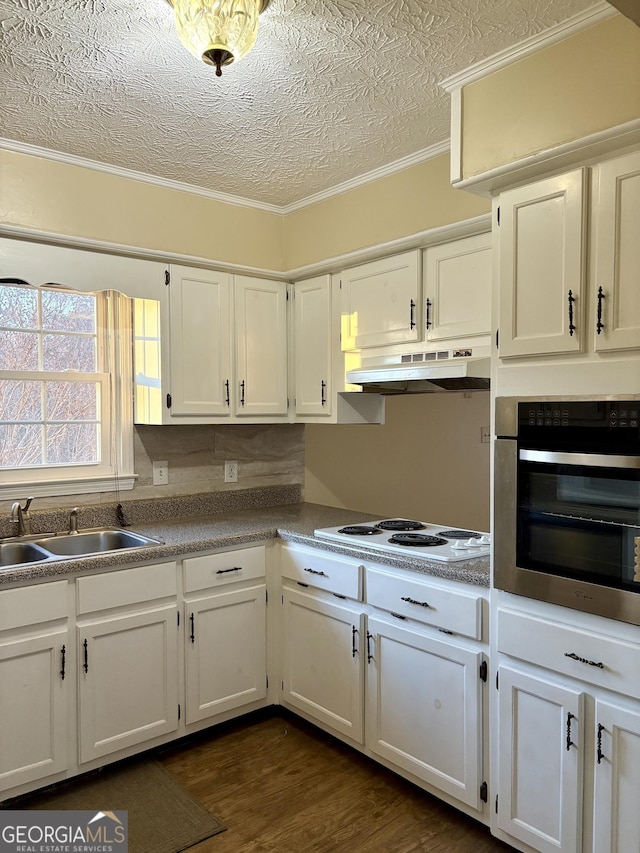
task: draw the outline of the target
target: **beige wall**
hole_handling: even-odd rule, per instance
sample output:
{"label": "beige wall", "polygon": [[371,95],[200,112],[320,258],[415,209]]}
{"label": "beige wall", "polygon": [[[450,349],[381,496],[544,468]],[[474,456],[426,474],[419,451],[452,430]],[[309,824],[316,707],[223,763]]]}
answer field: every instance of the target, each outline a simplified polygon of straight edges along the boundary
{"label": "beige wall", "polygon": [[484,214],[490,211],[490,204],[486,200],[452,189],[450,182],[448,153],[434,158],[286,215],[284,225],[285,269],[293,269],[362,248],[372,246]]}
{"label": "beige wall", "polygon": [[0,223],[52,232],[67,236],[88,238],[163,252],[176,253],[271,270],[283,270],[283,232],[281,215],[243,206],[228,204],[201,196],[38,157],[0,150]]}
{"label": "beige wall", "polygon": [[395,515],[482,530],[489,530],[489,488],[490,444],[480,442],[481,428],[490,424],[490,392],[449,393],[388,397],[386,403],[386,424],[377,426],[355,426],[307,425],[305,431],[305,500],[333,506],[346,507],[384,517]]}
{"label": "beige wall", "polygon": [[462,93],[463,137],[462,154],[464,179],[567,142],[640,118],[640,28],[620,14],[464,87]]}

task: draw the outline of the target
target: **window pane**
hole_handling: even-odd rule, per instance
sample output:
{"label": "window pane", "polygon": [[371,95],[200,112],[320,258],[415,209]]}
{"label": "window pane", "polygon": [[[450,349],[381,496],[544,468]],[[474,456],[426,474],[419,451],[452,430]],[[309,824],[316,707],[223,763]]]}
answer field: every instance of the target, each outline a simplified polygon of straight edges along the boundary
{"label": "window pane", "polygon": [[0,331],[0,370],[18,370],[33,371],[38,370],[38,333],[24,332]]}
{"label": "window pane", "polygon": [[52,381],[45,383],[46,419],[50,421],[70,421],[97,420],[98,416],[97,384],[93,382],[76,382]]}
{"label": "window pane", "polygon": [[61,331],[95,333],[96,327],[96,303],[95,296],[84,294],[69,293],[61,291],[42,290],[42,323],[43,329]]}
{"label": "window pane", "polygon": [[42,435],[43,427],[39,424],[0,425],[0,468],[11,468],[40,465],[42,464]]}
{"label": "window pane", "polygon": [[0,380],[0,422],[21,421],[33,421],[42,420],[42,412],[41,397],[42,383],[34,381]]}
{"label": "window pane", "polygon": [[38,291],[34,288],[20,286],[2,285],[0,292],[0,326],[13,328],[32,329],[37,328],[38,324],[37,311],[37,305]]}
{"label": "window pane", "polygon": [[98,450],[99,445],[98,434],[98,424],[63,424],[47,425],[46,430],[46,451],[48,464],[73,464],[100,462]]}
{"label": "window pane", "polygon": [[94,337],[86,337],[75,335],[43,334],[43,370],[48,371],[59,371],[72,370],[82,372],[96,372],[96,346]]}

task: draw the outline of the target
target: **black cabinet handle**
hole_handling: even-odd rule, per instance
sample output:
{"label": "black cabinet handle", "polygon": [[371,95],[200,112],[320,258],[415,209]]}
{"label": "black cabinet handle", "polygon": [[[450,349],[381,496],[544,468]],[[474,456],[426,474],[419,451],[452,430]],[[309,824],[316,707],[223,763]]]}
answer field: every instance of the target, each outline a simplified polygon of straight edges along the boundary
{"label": "black cabinet handle", "polygon": [[240,399],[240,403],[243,407],[245,404],[245,382],[243,379],[240,384],[240,388],[241,394]]}
{"label": "black cabinet handle", "polygon": [[602,322],[602,301],[606,298],[601,286],[598,288],[597,299],[597,322],[596,326],[597,334],[600,335],[604,325]]}
{"label": "black cabinet handle", "polygon": [[579,656],[573,652],[571,653],[564,653],[564,657],[565,656],[579,662],[595,667],[599,668],[604,669],[604,664],[601,662],[596,662]]}
{"label": "black cabinet handle", "polygon": [[412,298],[410,301],[410,328],[411,330],[415,328],[415,303]]}
{"label": "black cabinet handle", "polygon": [[83,658],[84,656],[83,668],[85,673],[88,673],[88,642],[85,637],[83,644]]}
{"label": "black cabinet handle", "polygon": [[66,646],[63,644],[61,648],[61,667],[60,674],[61,680],[65,680],[66,662]]}
{"label": "black cabinet handle", "polygon": [[371,652],[370,643],[373,638],[373,635],[367,631],[366,637],[367,645],[367,660],[369,664],[373,658],[373,656]]}
{"label": "black cabinet handle", "polygon": [[356,658],[355,657],[358,652],[358,650],[356,646],[356,642],[357,630],[355,626],[352,626],[352,657]]}
{"label": "black cabinet handle", "polygon": [[230,384],[228,379],[227,379],[224,384],[225,390],[225,402],[227,406],[230,406]]}
{"label": "black cabinet handle", "polygon": [[193,645],[194,642],[195,644],[195,619],[193,611],[190,615],[190,623],[191,627],[190,632],[190,639]]}
{"label": "black cabinet handle", "polygon": [[426,299],[426,329],[430,328],[432,324],[431,319],[431,311],[432,303],[430,299]]}
{"label": "black cabinet handle", "polygon": [[304,571],[308,573],[323,577],[328,577],[328,575],[322,571],[313,569],[311,568],[304,567],[303,570]]}
{"label": "black cabinet handle", "polygon": [[571,739],[571,722],[574,717],[573,713],[567,712],[566,733],[566,751],[570,751],[570,747],[574,745],[573,741]]}
{"label": "black cabinet handle", "polygon": [[568,292],[568,302],[569,324],[569,333],[572,337],[576,328],[573,322],[574,311],[573,307],[575,300],[575,298],[572,293],[571,288]]}
{"label": "black cabinet handle", "polygon": [[323,379],[321,382],[321,405],[324,406],[326,405],[326,383]]}
{"label": "black cabinet handle", "polygon": [[216,574],[222,574],[231,572],[235,572],[242,571],[242,567],[233,567],[228,569],[218,570],[217,569]]}
{"label": "black cabinet handle", "polygon": [[426,608],[430,607],[429,603],[416,600],[408,596],[401,597],[402,601],[406,602]]}
{"label": "black cabinet handle", "polygon": [[605,757],[602,751],[602,731],[604,730],[604,726],[598,723],[597,730],[597,764],[601,764],[603,758]]}

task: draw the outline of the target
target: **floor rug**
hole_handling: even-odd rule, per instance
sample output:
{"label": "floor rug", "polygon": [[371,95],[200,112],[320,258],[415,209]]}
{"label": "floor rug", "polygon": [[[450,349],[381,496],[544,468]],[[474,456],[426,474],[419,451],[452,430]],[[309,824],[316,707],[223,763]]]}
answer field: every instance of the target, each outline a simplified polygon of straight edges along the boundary
{"label": "floor rug", "polygon": [[126,761],[119,765],[86,775],[46,790],[5,802],[1,808],[10,809],[119,811],[128,810],[128,853],[178,853],[209,837],[225,830],[224,825],[195,800],[154,760]]}

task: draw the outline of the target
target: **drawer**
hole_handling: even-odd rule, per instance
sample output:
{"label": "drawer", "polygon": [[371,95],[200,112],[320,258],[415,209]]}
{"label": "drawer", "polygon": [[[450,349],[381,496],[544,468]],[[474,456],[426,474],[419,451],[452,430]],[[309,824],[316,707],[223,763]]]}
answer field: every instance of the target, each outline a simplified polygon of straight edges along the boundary
{"label": "drawer", "polygon": [[373,568],[367,568],[366,577],[366,602],[377,608],[457,634],[476,639],[482,639],[482,597],[476,594],[444,587],[407,572],[391,572]]}
{"label": "drawer", "polygon": [[514,610],[499,609],[497,621],[497,643],[499,652],[573,678],[584,680],[592,684],[626,695],[640,698],[640,683],[637,676],[640,671],[640,646],[626,641],[545,619],[537,618]]}
{"label": "drawer", "polygon": [[68,609],[67,596],[68,585],[66,581],[57,581],[8,590],[0,592],[0,630],[7,630],[15,628],[38,624],[68,617]]}
{"label": "drawer", "polygon": [[356,600],[362,600],[362,579],[364,567],[356,560],[345,558],[340,555],[318,549],[301,546],[283,546],[281,553],[281,573],[283,577],[303,585],[322,589],[332,593]]}
{"label": "drawer", "polygon": [[184,564],[185,592],[191,592],[216,587],[231,583],[265,577],[265,546],[259,546],[185,559]]}
{"label": "drawer", "polygon": [[175,597],[177,592],[176,562],[160,563],[80,578],[76,581],[77,595],[77,614],[85,614],[116,607],[142,603],[165,597]]}

